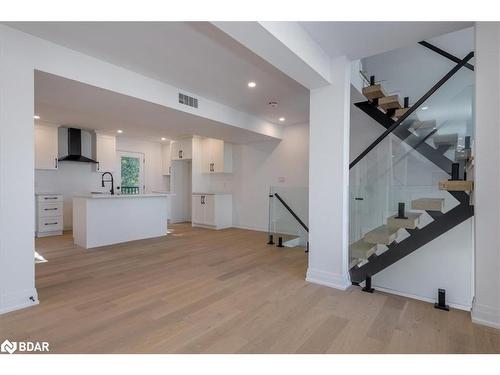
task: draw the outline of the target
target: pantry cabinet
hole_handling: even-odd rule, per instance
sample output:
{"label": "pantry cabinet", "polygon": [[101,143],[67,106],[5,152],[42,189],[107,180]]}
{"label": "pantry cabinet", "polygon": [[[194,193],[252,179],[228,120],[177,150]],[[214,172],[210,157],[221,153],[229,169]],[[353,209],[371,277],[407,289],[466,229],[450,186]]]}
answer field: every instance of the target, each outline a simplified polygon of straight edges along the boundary
{"label": "pantry cabinet", "polygon": [[232,173],[232,145],[221,140],[211,138],[207,138],[202,141],[203,155],[203,173]]}
{"label": "pantry cabinet", "polygon": [[192,215],[191,220],[193,226],[201,226],[216,229],[220,229],[227,228],[232,226],[232,194],[220,194],[200,193],[192,195]]}
{"label": "pantry cabinet", "polygon": [[50,170],[54,170],[58,169],[58,131],[57,127],[46,126],[42,125],[35,125],[34,130],[35,154],[35,169]]}
{"label": "pantry cabinet", "polygon": [[192,159],[192,138],[186,138],[184,139],[176,140],[171,142],[171,160],[177,160]]}

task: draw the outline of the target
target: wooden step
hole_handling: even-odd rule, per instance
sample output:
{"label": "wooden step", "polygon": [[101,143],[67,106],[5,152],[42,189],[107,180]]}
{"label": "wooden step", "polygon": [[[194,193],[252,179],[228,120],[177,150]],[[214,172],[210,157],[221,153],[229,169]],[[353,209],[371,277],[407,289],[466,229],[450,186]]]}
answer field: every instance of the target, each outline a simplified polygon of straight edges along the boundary
{"label": "wooden step", "polygon": [[451,146],[455,147],[457,145],[458,141],[458,134],[454,133],[456,134],[438,134],[433,136],[432,138],[433,142],[436,147],[443,146]]}
{"label": "wooden step", "polygon": [[366,87],[365,86],[362,90],[363,95],[367,98],[367,99],[372,100],[384,97],[386,96],[386,94],[381,84],[378,84]]}
{"label": "wooden step", "polygon": [[350,257],[352,258],[350,258],[349,269],[351,269],[360,263],[362,261],[359,259]]}
{"label": "wooden step", "polygon": [[440,190],[453,191],[472,191],[473,189],[473,181],[469,180],[463,181],[455,181],[445,180],[439,182],[439,188]]}
{"label": "wooden step", "polygon": [[471,149],[461,149],[455,151],[455,159],[456,161],[461,160],[468,160],[471,156]]}
{"label": "wooden step", "polygon": [[375,244],[383,244],[388,245],[392,243],[396,239],[397,235],[398,228],[390,227],[387,225],[382,225],[371,231],[367,233],[364,237],[364,241]]}
{"label": "wooden step", "polygon": [[350,244],[349,248],[350,252],[350,256],[355,258],[362,259],[367,259],[376,252],[376,244],[366,242],[362,239]]}
{"label": "wooden step", "polygon": [[436,128],[436,122],[435,120],[431,120],[429,121],[414,121],[409,128],[409,130],[417,131],[432,130]]}
{"label": "wooden step", "polygon": [[399,118],[405,114],[409,109],[410,108],[398,108],[400,109],[396,109],[394,116],[394,117]]}
{"label": "wooden step", "polygon": [[418,225],[421,214],[422,213],[410,212],[406,212],[405,215],[407,218],[403,219],[397,218],[396,215],[389,217],[387,221],[388,226],[396,228],[415,229]]}
{"label": "wooden step", "polygon": [[401,105],[399,101],[399,96],[397,95],[391,95],[379,99],[378,104],[379,107],[385,110],[396,109],[401,108]]}
{"label": "wooden step", "polygon": [[443,212],[445,199],[443,198],[418,198],[420,199],[412,200],[411,204],[411,208],[414,209],[418,210],[437,211]]}

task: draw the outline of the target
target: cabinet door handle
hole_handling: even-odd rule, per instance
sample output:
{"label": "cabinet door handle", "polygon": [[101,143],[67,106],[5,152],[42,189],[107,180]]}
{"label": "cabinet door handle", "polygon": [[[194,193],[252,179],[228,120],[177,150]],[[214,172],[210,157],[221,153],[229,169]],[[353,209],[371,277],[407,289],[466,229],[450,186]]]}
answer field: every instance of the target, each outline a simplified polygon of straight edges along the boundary
{"label": "cabinet door handle", "polygon": [[49,200],[58,199],[57,197],[44,197],[45,200]]}
{"label": "cabinet door handle", "polygon": [[183,151],[181,150],[179,150],[179,159],[182,159],[182,155]]}
{"label": "cabinet door handle", "polygon": [[97,162],[97,171],[100,171],[100,164],[101,163]]}
{"label": "cabinet door handle", "polygon": [[59,223],[57,222],[53,222],[51,223],[44,223],[44,225],[47,225],[45,226],[50,225],[56,225]]}
{"label": "cabinet door handle", "polygon": [[45,208],[44,211],[47,211],[58,210],[58,208]]}
{"label": "cabinet door handle", "polygon": [[57,170],[58,166],[58,160],[59,159],[55,158],[55,167]]}

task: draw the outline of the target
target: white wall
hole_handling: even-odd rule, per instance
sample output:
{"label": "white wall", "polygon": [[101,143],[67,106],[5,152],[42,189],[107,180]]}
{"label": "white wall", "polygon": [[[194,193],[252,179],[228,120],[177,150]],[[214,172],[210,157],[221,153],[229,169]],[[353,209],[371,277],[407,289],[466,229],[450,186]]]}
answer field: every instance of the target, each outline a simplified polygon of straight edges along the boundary
{"label": "white wall", "polygon": [[500,23],[496,22],[478,22],[476,26],[476,115],[475,200],[475,301],[472,313],[473,321],[500,328],[500,208],[499,204],[500,190],[500,154],[499,150],[500,136]]}
{"label": "white wall", "polygon": [[[305,125],[298,125],[286,126],[283,135],[283,139],[280,143],[274,141],[242,145],[233,145],[233,175],[232,179],[233,195],[233,225],[238,227],[266,231],[268,223],[268,195],[270,186],[293,187],[308,187],[309,135],[309,125]],[[221,187],[224,181],[228,184],[232,182],[230,178],[219,177],[213,184]],[[303,198],[307,202],[307,197]]]}
{"label": "white wall", "polygon": [[348,271],[349,199],[349,126],[350,104],[350,80],[351,68],[350,63],[344,56],[332,61],[332,85],[323,88],[311,90],[310,101],[310,141],[309,202],[310,242],[309,263],[306,280],[336,288],[345,289],[350,285]]}

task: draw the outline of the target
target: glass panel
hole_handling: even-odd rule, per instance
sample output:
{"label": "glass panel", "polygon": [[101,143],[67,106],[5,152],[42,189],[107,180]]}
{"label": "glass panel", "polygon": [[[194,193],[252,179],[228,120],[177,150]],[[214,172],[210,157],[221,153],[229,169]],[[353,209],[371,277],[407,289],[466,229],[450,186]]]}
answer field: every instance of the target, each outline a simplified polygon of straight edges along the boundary
{"label": "glass panel", "polygon": [[[413,228],[412,217],[418,217],[418,225],[422,227],[435,220],[425,211],[441,211],[440,206],[446,211],[460,204],[453,193],[439,189],[439,181],[446,181],[453,177],[460,179],[467,179],[468,164],[472,154],[474,141],[473,108],[473,94],[474,74],[468,69],[462,68],[449,80],[422,104],[418,110],[401,123],[395,131],[388,136],[358,162],[350,171],[350,267],[361,266],[370,262],[370,256],[378,255],[387,250],[386,242],[401,241],[410,235]],[[400,204],[404,205],[404,217],[410,217],[407,222],[395,224],[391,216],[399,215]],[[451,175],[452,169],[457,171],[455,176]],[[442,77],[438,77],[428,88]]]}
{"label": "glass panel", "polygon": [[308,232],[306,228],[308,227],[308,187],[271,187],[269,197],[269,234],[273,236],[274,242],[278,245],[281,237],[281,244],[286,247],[296,247],[307,248],[308,244]]}
{"label": "glass panel", "polygon": [[139,194],[140,190],[140,159],[135,157],[123,156],[121,158],[121,194]]}

